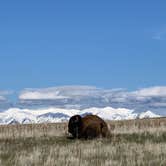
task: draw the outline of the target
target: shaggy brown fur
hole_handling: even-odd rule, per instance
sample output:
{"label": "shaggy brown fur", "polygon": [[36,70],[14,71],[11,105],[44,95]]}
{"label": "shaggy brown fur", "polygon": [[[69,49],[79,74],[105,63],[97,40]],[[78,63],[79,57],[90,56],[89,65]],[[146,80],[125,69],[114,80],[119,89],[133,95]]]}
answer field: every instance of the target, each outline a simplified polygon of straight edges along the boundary
{"label": "shaggy brown fur", "polygon": [[109,135],[108,127],[105,121],[99,117],[95,115],[88,115],[82,118],[80,115],[76,115],[72,117],[71,117],[69,121],[68,128],[69,133],[71,133],[74,139],[75,138],[83,138],[88,139],[98,137],[105,137]]}

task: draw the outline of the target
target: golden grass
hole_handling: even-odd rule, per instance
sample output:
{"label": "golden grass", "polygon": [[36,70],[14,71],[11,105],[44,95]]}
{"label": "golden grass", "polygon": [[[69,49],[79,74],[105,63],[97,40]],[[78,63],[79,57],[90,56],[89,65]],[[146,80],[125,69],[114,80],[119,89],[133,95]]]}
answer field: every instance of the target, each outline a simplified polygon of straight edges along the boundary
{"label": "golden grass", "polygon": [[166,118],[158,118],[156,119],[151,119],[119,121],[114,121],[108,122],[112,133],[110,138],[89,140],[73,140],[67,139],[67,123],[47,124],[16,125],[0,126],[0,165],[5,166],[67,166],[92,166],[90,165],[99,166],[145,166],[166,166]]}

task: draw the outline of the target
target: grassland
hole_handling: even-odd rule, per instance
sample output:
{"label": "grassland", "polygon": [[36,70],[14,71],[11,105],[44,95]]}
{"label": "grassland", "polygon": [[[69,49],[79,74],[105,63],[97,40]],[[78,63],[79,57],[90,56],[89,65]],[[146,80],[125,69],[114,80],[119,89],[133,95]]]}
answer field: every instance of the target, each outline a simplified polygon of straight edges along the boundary
{"label": "grassland", "polygon": [[49,124],[16,125],[0,126],[0,165],[5,166],[64,166],[128,166],[166,166],[166,118],[159,118],[155,119],[151,119],[119,121],[106,122],[110,125],[111,137],[105,139],[85,140],[75,140],[67,139],[67,123]]}

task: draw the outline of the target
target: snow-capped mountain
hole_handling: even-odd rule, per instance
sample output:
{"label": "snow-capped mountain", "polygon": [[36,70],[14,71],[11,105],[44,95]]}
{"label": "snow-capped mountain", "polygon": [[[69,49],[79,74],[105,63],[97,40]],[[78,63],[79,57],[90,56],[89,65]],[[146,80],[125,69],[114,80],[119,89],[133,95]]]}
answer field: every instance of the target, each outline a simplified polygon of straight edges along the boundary
{"label": "snow-capped mountain", "polygon": [[127,119],[146,118],[159,117],[161,116],[157,115],[150,111],[140,113],[137,113],[133,110],[122,108],[115,108],[109,107],[101,108],[97,108],[93,107],[95,108],[90,108],[82,110],[74,109],[61,109],[57,108],[39,109],[33,109],[35,110],[30,109],[26,109],[12,108],[0,113],[0,124],[13,124],[20,123],[18,124],[37,123],[56,122],[62,122],[67,121],[69,120],[71,116],[78,114],[82,116],[89,114],[97,115],[102,118],[106,120],[122,120]]}
{"label": "snow-capped mountain", "polygon": [[145,118],[151,118],[156,117],[160,117],[160,116],[155,114],[152,112],[148,110],[148,111],[140,113],[139,116],[140,119]]}

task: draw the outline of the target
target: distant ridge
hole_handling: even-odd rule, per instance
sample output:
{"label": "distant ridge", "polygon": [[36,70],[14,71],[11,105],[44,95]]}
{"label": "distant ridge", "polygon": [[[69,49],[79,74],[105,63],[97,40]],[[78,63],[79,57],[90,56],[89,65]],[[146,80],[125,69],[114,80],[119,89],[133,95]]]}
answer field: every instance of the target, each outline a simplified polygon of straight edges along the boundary
{"label": "distant ridge", "polygon": [[69,109],[52,108],[44,109],[37,109],[31,110],[33,109],[27,109],[11,108],[5,111],[0,113],[0,124],[25,124],[36,123],[61,122],[68,121],[70,117],[76,114],[78,114],[82,116],[84,116],[88,114],[92,114],[97,115],[102,118],[106,120],[122,120],[142,118],[149,118],[160,117],[160,116],[150,111],[143,112],[141,113],[137,113],[133,110],[122,108],[117,108],[117,109],[110,107],[99,108],[93,107],[94,108],[83,109],[85,110]]}

